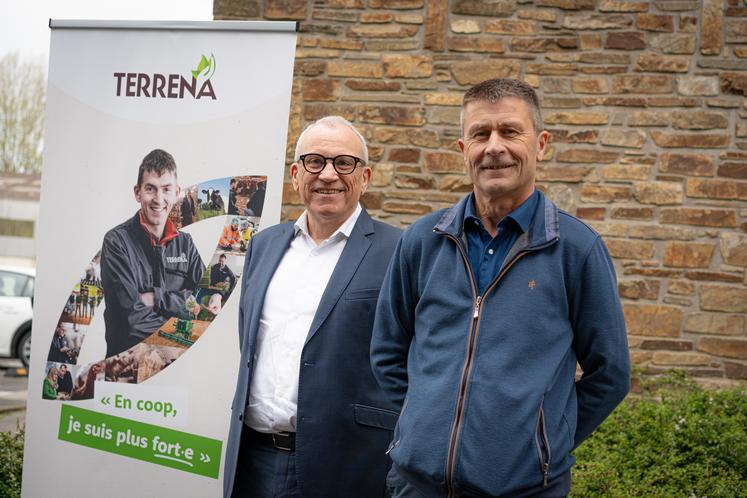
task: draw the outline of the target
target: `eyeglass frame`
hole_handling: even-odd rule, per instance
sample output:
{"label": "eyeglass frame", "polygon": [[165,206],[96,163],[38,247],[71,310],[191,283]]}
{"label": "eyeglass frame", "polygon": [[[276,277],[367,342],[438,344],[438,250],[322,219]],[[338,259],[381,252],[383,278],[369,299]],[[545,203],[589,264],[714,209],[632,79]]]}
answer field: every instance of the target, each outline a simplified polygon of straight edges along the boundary
{"label": "eyeglass frame", "polygon": [[[359,163],[364,166],[367,165],[365,161],[351,154],[343,154],[332,157],[323,156],[322,154],[314,153],[305,154],[299,155],[299,158],[305,171],[311,174],[319,174],[323,172],[328,162],[331,161],[333,168],[338,175],[348,175],[353,173],[359,164]],[[318,171],[310,171],[305,163],[305,158],[312,155],[323,158],[324,162],[324,166]],[[354,165],[352,170],[348,172],[340,172],[334,162],[341,157],[349,157],[354,159]]]}

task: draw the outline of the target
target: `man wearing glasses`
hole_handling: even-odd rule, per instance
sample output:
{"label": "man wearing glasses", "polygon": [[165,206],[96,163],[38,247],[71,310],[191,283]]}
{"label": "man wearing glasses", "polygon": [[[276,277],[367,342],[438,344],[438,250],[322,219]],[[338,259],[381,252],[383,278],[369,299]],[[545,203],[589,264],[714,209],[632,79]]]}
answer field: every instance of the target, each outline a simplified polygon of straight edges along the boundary
{"label": "man wearing glasses", "polygon": [[364,138],[348,121],[333,115],[311,124],[299,137],[290,173],[294,190],[300,195],[306,209],[297,221],[271,227],[252,238],[246,255],[241,287],[239,327],[241,361],[226,453],[224,479],[224,497],[385,497],[385,477],[390,463],[385,453],[398,413],[375,382],[369,366],[369,347],[375,307],[384,271],[399,238],[400,230],[371,219],[358,202],[370,183],[372,171]]}

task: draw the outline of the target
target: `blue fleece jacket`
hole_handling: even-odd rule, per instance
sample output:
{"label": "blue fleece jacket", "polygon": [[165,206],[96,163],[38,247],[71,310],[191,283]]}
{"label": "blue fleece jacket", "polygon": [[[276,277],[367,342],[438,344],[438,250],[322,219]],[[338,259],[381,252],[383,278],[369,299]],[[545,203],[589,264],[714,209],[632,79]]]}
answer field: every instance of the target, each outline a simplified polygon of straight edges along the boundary
{"label": "blue fleece jacket", "polygon": [[[625,326],[616,286],[615,271],[603,241],[590,227],[553,205],[542,194],[529,229],[520,236],[507,255],[499,274],[478,297],[468,261],[462,224],[467,197],[450,209],[438,211],[417,221],[403,234],[387,271],[378,302],[371,349],[372,368],[379,383],[402,408],[389,453],[399,472],[429,496],[501,496],[542,484],[567,471],[576,460],[569,453],[591,433],[626,395],[630,385],[630,369]],[[575,381],[577,361],[584,373]]]}

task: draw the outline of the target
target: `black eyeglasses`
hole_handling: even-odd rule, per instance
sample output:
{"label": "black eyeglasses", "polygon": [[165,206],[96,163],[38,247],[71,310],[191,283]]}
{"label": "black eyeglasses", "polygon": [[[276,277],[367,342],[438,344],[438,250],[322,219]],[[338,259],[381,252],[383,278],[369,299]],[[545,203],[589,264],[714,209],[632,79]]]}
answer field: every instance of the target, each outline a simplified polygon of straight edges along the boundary
{"label": "black eyeglasses", "polygon": [[298,156],[303,166],[306,171],[313,174],[321,173],[326,166],[327,161],[332,161],[333,167],[338,174],[343,175],[351,174],[359,163],[365,166],[365,162],[361,159],[351,155],[340,155],[333,157],[326,157],[319,154],[311,153]]}

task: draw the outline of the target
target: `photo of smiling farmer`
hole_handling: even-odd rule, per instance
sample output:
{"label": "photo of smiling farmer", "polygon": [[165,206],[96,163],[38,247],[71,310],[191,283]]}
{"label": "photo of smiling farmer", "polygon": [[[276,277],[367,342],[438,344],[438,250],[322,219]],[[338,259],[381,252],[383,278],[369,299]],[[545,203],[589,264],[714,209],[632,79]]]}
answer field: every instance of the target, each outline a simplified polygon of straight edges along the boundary
{"label": "photo of smiling farmer", "polygon": [[199,313],[199,305],[193,310],[186,309],[186,304],[203,274],[204,266],[189,234],[179,232],[168,216],[179,198],[180,188],[177,182],[176,164],[172,154],[156,148],[145,156],[139,168],[137,183],[134,187],[134,197],[141,207],[133,217],[109,231],[104,238],[101,261],[101,277],[106,300],[104,315],[108,358],[137,344],[155,332],[170,318],[185,312]]}

